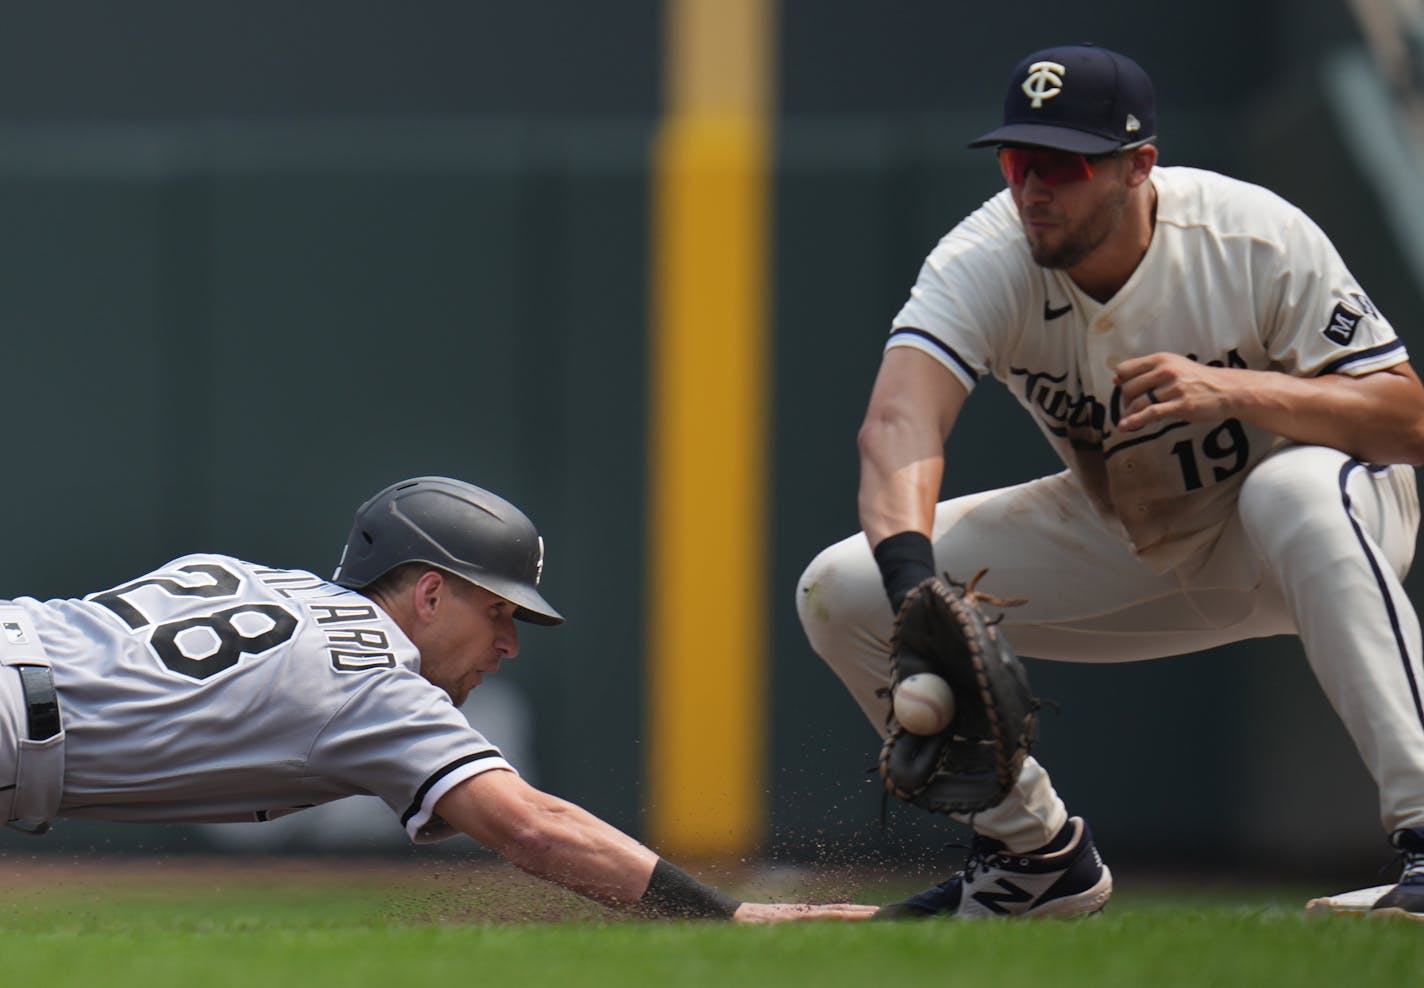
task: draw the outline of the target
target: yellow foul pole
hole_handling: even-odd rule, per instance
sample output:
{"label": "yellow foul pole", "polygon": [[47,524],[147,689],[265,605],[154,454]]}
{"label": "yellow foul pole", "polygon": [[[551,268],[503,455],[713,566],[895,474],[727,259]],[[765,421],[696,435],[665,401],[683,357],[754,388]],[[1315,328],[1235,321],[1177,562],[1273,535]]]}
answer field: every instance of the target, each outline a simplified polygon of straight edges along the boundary
{"label": "yellow foul pole", "polygon": [[659,850],[692,858],[745,854],[759,843],[765,823],[764,777],[767,610],[768,275],[774,0],[666,0],[664,117],[654,147],[649,553],[648,787],[649,837]]}

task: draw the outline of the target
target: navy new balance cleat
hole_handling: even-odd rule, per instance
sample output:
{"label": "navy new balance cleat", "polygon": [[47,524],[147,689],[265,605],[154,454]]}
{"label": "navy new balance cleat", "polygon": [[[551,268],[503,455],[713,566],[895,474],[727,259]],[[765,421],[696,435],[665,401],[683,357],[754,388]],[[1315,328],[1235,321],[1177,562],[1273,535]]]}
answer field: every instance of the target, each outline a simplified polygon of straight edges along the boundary
{"label": "navy new balance cleat", "polygon": [[1424,922],[1424,828],[1397,830],[1391,837],[1391,843],[1402,852],[1404,858],[1402,871],[1398,883],[1375,902],[1371,910],[1373,915],[1396,916]]}
{"label": "navy new balance cleat", "polygon": [[940,885],[880,910],[876,919],[905,919],[938,916],[961,918],[1004,917],[1075,917],[1095,913],[1104,907],[1112,891],[1111,873],[1103,863],[1084,820],[1078,817],[1070,818],[1052,842],[1033,852],[1011,854],[1002,843],[976,834],[962,869]]}
{"label": "navy new balance cleat", "polygon": [[1399,881],[1393,886],[1378,886],[1312,899],[1307,903],[1306,914],[1313,917],[1345,916],[1398,917],[1424,922],[1424,828],[1397,830],[1391,837],[1391,842],[1401,853],[1403,865]]}

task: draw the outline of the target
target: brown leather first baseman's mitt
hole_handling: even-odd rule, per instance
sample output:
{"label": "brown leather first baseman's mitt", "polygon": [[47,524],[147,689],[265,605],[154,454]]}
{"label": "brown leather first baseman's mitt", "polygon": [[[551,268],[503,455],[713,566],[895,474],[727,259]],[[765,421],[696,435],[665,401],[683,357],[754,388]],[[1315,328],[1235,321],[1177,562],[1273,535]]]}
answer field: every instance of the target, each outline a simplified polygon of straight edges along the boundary
{"label": "brown leather first baseman's mitt", "polygon": [[1036,737],[1038,700],[1032,696],[1024,667],[1006,639],[980,609],[981,600],[999,607],[1023,602],[996,599],[975,591],[983,570],[966,585],[938,576],[925,579],[907,595],[897,616],[891,654],[892,692],[905,678],[921,672],[942,676],[954,693],[954,714],[948,725],[934,735],[911,734],[891,716],[879,760],[880,773],[890,794],[927,810],[946,813],[973,813],[999,804],[1013,786]]}

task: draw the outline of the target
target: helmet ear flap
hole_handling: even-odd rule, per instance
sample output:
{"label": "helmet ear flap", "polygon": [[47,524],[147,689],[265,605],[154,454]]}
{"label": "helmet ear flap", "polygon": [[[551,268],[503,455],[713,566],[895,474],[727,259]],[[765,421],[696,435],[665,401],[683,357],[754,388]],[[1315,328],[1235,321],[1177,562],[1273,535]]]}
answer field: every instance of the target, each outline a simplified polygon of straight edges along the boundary
{"label": "helmet ear flap", "polygon": [[474,485],[443,477],[420,477],[390,485],[363,504],[358,510],[332,582],[351,589],[362,589],[403,563],[418,562],[441,568],[516,604],[515,618],[539,624],[556,625],[565,620],[538,592],[543,564],[543,541],[530,519],[512,503]]}

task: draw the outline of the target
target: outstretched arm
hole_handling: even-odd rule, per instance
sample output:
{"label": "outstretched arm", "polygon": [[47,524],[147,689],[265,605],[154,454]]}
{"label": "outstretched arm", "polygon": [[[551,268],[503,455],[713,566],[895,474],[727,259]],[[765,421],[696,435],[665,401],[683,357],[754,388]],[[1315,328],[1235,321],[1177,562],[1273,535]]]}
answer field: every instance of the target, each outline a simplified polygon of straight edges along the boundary
{"label": "outstretched arm", "polygon": [[1123,361],[1116,370],[1125,413],[1118,426],[1129,433],[1162,421],[1206,422],[1237,418],[1300,443],[1333,447],[1367,462],[1424,464],[1424,388],[1408,363],[1359,377],[1331,374],[1305,379],[1281,373],[1205,365],[1176,354],[1158,353]]}
{"label": "outstretched arm", "polygon": [[812,918],[867,919],[876,909],[868,906],[740,903],[705,886],[665,863],[650,849],[574,804],[534,789],[513,772],[495,769],[464,780],[439,800],[434,809],[441,818],[527,872],[609,906],[624,909],[641,908],[655,914],[674,916],[705,916],[722,915],[739,922],[763,923]]}

